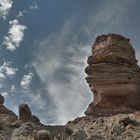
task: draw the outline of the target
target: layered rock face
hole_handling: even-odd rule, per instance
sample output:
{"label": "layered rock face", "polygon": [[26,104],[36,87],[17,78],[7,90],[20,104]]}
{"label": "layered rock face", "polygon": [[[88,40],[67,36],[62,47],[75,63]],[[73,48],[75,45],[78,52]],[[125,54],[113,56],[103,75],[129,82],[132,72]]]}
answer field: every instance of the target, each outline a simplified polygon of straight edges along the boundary
{"label": "layered rock face", "polygon": [[92,50],[92,55],[88,57],[88,63],[89,65],[85,70],[88,76],[87,75],[86,79],[94,95],[94,100],[89,106],[86,112],[87,115],[93,115],[98,116],[103,115],[112,115],[120,113],[131,113],[137,111],[135,110],[140,110],[140,69],[138,65],[137,66],[137,61],[135,57],[135,52],[133,48],[128,39],[122,36],[114,34],[108,34],[106,35],[102,35],[97,37],[93,45]]}

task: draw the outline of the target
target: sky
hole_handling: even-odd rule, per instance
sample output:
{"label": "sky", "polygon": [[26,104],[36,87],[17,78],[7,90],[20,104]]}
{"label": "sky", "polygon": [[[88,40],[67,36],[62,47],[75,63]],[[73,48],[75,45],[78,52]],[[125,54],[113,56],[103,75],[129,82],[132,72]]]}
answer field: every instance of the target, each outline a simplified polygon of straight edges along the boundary
{"label": "sky", "polygon": [[5,98],[5,106],[9,108],[13,111],[18,114],[18,106],[22,103],[27,103],[34,114],[45,124],[64,124],[68,121],[73,119],[79,116],[83,116],[88,105],[93,99],[92,94],[85,80],[86,75],[84,72],[85,67],[87,66],[86,61],[91,52],[91,48],[96,36],[109,33],[117,33],[131,39],[131,43],[135,49],[137,58],[140,60],[140,38],[140,16],[139,18],[140,8],[139,10],[140,0],[0,0],[0,92]]}

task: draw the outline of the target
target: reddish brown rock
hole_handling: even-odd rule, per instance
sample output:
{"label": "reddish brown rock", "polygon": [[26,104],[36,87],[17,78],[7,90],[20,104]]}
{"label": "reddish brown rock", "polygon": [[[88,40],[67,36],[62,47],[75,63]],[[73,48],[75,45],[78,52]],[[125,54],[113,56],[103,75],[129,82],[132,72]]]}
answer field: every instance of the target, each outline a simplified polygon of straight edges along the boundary
{"label": "reddish brown rock", "polygon": [[92,55],[88,57],[88,62],[89,66],[85,69],[85,71],[88,75],[86,79],[94,95],[94,100],[89,106],[86,112],[87,115],[98,115],[96,116],[105,115],[112,115],[120,113],[129,113],[134,112],[138,110],[140,110],[140,69],[138,65],[137,66],[137,61],[135,57],[135,52],[133,48],[128,39],[122,36],[114,34],[109,34],[107,35],[102,35],[97,37],[93,45],[92,50]]}

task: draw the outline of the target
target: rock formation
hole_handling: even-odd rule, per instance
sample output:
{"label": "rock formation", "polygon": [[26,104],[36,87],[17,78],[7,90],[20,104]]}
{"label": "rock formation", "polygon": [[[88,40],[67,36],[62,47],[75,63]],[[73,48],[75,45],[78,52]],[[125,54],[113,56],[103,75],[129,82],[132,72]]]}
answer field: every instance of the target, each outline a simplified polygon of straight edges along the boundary
{"label": "rock formation", "polygon": [[6,123],[11,123],[15,121],[17,118],[16,114],[11,111],[8,109],[3,105],[4,101],[4,98],[1,94],[0,97],[0,120],[3,120],[8,122]]}
{"label": "rock formation", "polygon": [[[78,118],[73,121],[68,123],[67,126],[68,128],[73,130],[73,133],[65,140],[139,140],[140,138],[140,114],[134,113],[130,114],[119,114],[112,116],[104,117],[106,116],[101,116],[97,118],[96,118],[93,116],[88,116],[80,118]],[[81,139],[81,135],[83,136]]]}
{"label": "rock formation", "polygon": [[140,69],[135,58],[135,53],[133,48],[129,42],[129,39],[123,37],[119,35],[113,34],[98,36],[92,48],[92,55],[88,58],[88,62],[89,66],[85,70],[88,75],[87,80],[92,91],[94,95],[94,102],[90,104],[86,112],[87,115],[83,117],[79,117],[72,121],[69,121],[66,125],[60,126],[47,126],[41,123],[39,119],[34,115],[32,113],[28,105],[24,104],[19,105],[19,112],[18,116],[4,106],[4,97],[0,94],[0,140],[121,140],[140,140],[140,75]]}
{"label": "rock formation", "polygon": [[31,111],[28,105],[26,104],[20,104],[19,109],[19,119],[28,120],[31,116],[31,114],[32,116]]}
{"label": "rock formation", "polygon": [[94,95],[94,100],[89,106],[86,112],[87,115],[101,116],[108,115],[112,115],[120,113],[131,113],[137,111],[135,110],[140,110],[140,69],[138,65],[137,66],[137,61],[135,57],[135,52],[132,46],[129,41],[129,39],[119,35],[113,34],[108,34],[106,35],[102,35],[97,37],[93,45],[92,50],[92,55],[88,57],[88,62],[89,66],[85,69],[85,71],[88,75],[86,79]]}

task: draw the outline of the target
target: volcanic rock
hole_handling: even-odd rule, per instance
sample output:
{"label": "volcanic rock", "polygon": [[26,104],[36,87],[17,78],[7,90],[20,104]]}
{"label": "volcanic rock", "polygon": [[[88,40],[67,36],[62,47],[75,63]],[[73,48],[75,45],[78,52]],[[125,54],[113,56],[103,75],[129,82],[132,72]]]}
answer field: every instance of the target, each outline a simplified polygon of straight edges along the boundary
{"label": "volcanic rock", "polygon": [[92,53],[90,57],[89,55],[88,62],[89,66],[85,69],[85,71],[88,75],[86,79],[90,87],[90,88],[94,95],[94,100],[89,106],[86,112],[84,112],[88,115],[102,116],[107,115],[112,115],[120,113],[131,113],[137,111],[135,110],[140,110],[140,69],[138,65],[137,66],[137,61],[135,57],[135,52],[132,46],[129,41],[129,39],[124,37],[120,35],[112,34],[108,34],[106,35],[102,35],[97,37],[94,43],[92,49]]}

